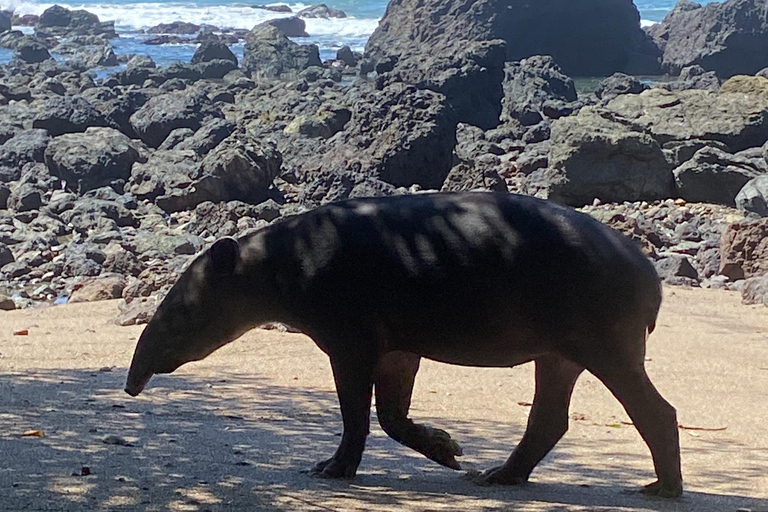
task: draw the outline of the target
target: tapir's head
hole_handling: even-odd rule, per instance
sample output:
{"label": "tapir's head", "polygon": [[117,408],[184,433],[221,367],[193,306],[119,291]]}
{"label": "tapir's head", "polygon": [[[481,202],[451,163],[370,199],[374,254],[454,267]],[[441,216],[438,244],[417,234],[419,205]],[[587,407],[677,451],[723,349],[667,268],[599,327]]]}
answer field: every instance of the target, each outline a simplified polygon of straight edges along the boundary
{"label": "tapir's head", "polygon": [[240,247],[237,241],[228,238],[219,240],[209,249],[193,261],[164,299],[138,341],[128,375],[125,391],[133,396],[139,395],[153,374],[169,373],[188,362],[203,359],[214,351],[238,337],[255,325],[247,319],[248,301],[244,292],[249,284],[244,276]]}

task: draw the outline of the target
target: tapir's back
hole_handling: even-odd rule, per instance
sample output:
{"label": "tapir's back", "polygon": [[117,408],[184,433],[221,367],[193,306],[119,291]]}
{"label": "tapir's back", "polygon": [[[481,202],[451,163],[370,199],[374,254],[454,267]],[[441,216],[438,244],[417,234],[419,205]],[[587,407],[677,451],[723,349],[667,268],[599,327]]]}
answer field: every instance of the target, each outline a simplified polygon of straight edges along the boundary
{"label": "tapir's back", "polygon": [[529,197],[503,194],[463,193],[459,194],[430,194],[353,200],[333,204],[280,224],[267,238],[266,249],[277,256],[275,271],[291,277],[292,285],[302,290],[294,307],[314,322],[328,322],[359,331],[368,328],[393,343],[406,336],[410,347],[416,338],[442,338],[449,345],[452,338],[504,337],[513,327],[520,344],[526,336],[556,338],[621,320],[627,315],[642,315],[646,326],[653,324],[660,300],[658,279],[652,265],[628,239],[582,213]]}

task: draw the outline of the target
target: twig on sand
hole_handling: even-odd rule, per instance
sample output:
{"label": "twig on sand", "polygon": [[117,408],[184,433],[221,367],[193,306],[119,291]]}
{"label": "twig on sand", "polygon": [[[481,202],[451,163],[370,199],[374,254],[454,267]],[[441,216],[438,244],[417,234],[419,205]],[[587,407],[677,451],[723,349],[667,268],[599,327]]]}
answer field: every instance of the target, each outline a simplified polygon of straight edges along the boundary
{"label": "twig on sand", "polygon": [[702,427],[687,426],[680,424],[678,426],[679,428],[684,430],[703,431],[708,431],[712,432],[717,431],[723,431],[727,429],[727,426],[723,427],[710,428]]}

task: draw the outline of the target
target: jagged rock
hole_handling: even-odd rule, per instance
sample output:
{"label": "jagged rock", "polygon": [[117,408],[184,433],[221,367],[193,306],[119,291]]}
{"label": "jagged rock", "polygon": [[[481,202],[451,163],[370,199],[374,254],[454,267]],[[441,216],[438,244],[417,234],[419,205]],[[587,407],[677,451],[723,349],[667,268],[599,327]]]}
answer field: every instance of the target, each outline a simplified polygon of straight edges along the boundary
{"label": "jagged rock", "polygon": [[114,26],[114,21],[101,22],[97,15],[84,10],[71,10],[55,5],[45,10],[40,16],[36,28],[36,33],[42,33],[54,36],[69,37],[86,35],[101,36],[108,39],[116,37]]}
{"label": "jagged rock", "polygon": [[688,257],[681,255],[672,254],[653,262],[657,272],[662,279],[669,284],[689,284],[698,283],[699,279],[699,274],[692,264]]}
{"label": "jagged rock", "polygon": [[199,32],[202,26],[191,23],[180,21],[176,21],[171,23],[162,23],[147,29],[147,33],[152,34],[173,34],[184,35],[195,34]]}
{"label": "jagged rock", "polygon": [[755,213],[763,217],[768,217],[768,175],[763,175],[752,179],[744,185],[735,198],[736,206],[738,209]]}
{"label": "jagged rock", "polygon": [[148,323],[153,316],[160,302],[160,297],[153,296],[151,297],[140,297],[130,302],[122,301],[119,306],[121,313],[116,317],[114,321],[117,325],[124,326],[139,325]]}
{"label": "jagged rock", "polygon": [[628,121],[614,116],[609,112],[588,106],[575,115],[559,119],[552,124],[552,144],[549,157],[549,171],[537,170],[531,175],[534,181],[546,176],[548,199],[578,207],[592,202],[596,198],[609,202],[616,202],[659,199],[671,196],[673,182],[671,170],[658,143],[643,128]]}
{"label": "jagged rock", "polygon": [[226,44],[218,41],[204,41],[197,49],[191,60],[192,65],[193,64],[208,62],[215,60],[225,60],[233,62],[236,69],[238,62],[237,58],[232,52]]}
{"label": "jagged rock", "polygon": [[734,153],[748,148],[762,146],[768,139],[768,100],[757,94],[748,95],[732,92],[716,92],[696,90],[674,92],[653,88],[638,95],[622,95],[609,102],[606,108],[648,129],[655,139],[662,145],[675,140],[681,141],[694,139],[719,141],[726,145],[728,150]]}
{"label": "jagged rock", "polygon": [[271,199],[257,205],[248,204],[240,201],[231,201],[224,203],[203,202],[197,205],[189,222],[185,227],[185,231],[200,236],[213,236],[217,238],[236,235],[239,231],[238,224],[242,219],[249,218],[256,222],[261,221],[268,223],[280,217],[280,207]]}
{"label": "jagged rock", "polygon": [[306,8],[298,12],[298,16],[304,18],[321,18],[325,19],[332,18],[346,18],[347,16],[345,12],[341,10],[333,8],[330,8],[324,4],[318,4]]}
{"label": "jagged rock", "polygon": [[301,188],[298,200],[300,204],[311,206],[330,203],[357,197],[375,197],[395,195],[399,193],[395,187],[378,179],[369,176],[363,173],[346,171],[326,171],[315,175],[313,180],[309,182]]}
{"label": "jagged rock", "polygon": [[0,242],[0,269],[6,265],[15,261],[13,254],[9,248],[6,244]]}
{"label": "jagged rock", "polygon": [[46,129],[52,137],[68,133],[83,132],[90,127],[107,127],[109,123],[101,112],[94,108],[92,104],[81,96],[65,96],[48,99],[40,112],[35,118],[32,124],[33,128]]}
{"label": "jagged rock", "polygon": [[469,164],[460,164],[451,170],[445,180],[440,192],[453,192],[479,190],[503,192],[507,192],[507,187],[504,181],[494,169],[481,169]]}
{"label": "jagged rock", "polygon": [[346,65],[350,67],[355,67],[360,60],[361,56],[352,51],[348,45],[344,45],[337,51],[336,56],[336,60],[342,62]]}
{"label": "jagged rock", "polygon": [[35,40],[28,40],[15,46],[14,58],[22,62],[29,64],[33,64],[52,59],[51,55],[45,45]]}
{"label": "jagged rock", "polygon": [[21,170],[25,164],[35,162],[43,162],[45,149],[51,141],[47,131],[41,129],[21,130],[0,146],[0,181],[6,182],[18,180],[21,175]]}
{"label": "jagged rock", "polygon": [[224,117],[219,108],[215,106],[205,94],[198,92],[191,94],[185,91],[162,94],[152,98],[130,117],[130,124],[143,142],[152,147],[157,148],[174,129],[185,127],[196,130],[208,119]]}
{"label": "jagged rock", "polygon": [[329,139],[344,128],[346,124],[350,121],[352,114],[348,108],[331,105],[322,105],[318,111],[312,116],[301,115],[297,117],[285,127],[284,133],[289,134],[300,134],[313,138],[318,137]]}
{"label": "jagged rock", "polygon": [[699,65],[695,65],[685,67],[681,70],[678,79],[674,81],[657,84],[654,87],[660,87],[672,91],[695,90],[702,90],[719,91],[721,82],[715,71],[707,71]]}
{"label": "jagged rock", "polygon": [[0,10],[0,33],[11,30],[12,26],[12,20],[13,12],[5,10]]}
{"label": "jagged rock", "polygon": [[735,206],[735,199],[740,190],[752,179],[763,174],[762,170],[756,166],[748,159],[727,153],[719,149],[711,147],[704,147],[695,153],[694,157],[673,170],[677,187],[678,195],[687,201],[715,203],[731,206]]}
{"label": "jagged rock", "polygon": [[458,2],[451,0],[401,0],[390,4],[385,15],[366,45],[366,57],[376,64],[407,54],[414,54],[451,41],[482,41],[501,39],[506,40],[507,60],[516,61],[535,55],[551,55],[567,74],[575,76],[607,76],[617,71],[622,71],[632,74],[657,74],[660,51],[640,27],[639,13],[631,1],[601,0],[552,0],[545,2],[533,2],[526,0],[469,0]]}
{"label": "jagged rock", "polygon": [[505,78],[503,86],[504,94],[502,117],[502,121],[516,120],[525,126],[537,125],[544,117],[557,118],[571,113],[575,107],[570,107],[566,104],[577,101],[577,94],[573,80],[563,73],[552,57],[548,56],[534,56],[521,61],[507,64],[505,70]]}
{"label": "jagged rock", "polygon": [[727,152],[729,147],[720,142],[711,140],[691,139],[689,140],[675,140],[668,142],[663,145],[663,149],[666,157],[673,169],[692,159],[696,152],[705,147],[712,147]]}
{"label": "jagged rock", "polygon": [[9,187],[3,184],[0,184],[0,210],[7,209],[8,205],[8,200],[11,194],[11,191]]}
{"label": "jagged rock", "polygon": [[224,119],[215,118],[202,126],[194,133],[189,133],[186,128],[177,129],[170,133],[176,133],[176,137],[184,137],[176,144],[171,145],[172,141],[168,143],[172,148],[182,150],[189,150],[194,152],[201,157],[211,151],[220,143],[232,134],[236,127],[235,123]]}
{"label": "jagged rock", "polygon": [[308,37],[306,30],[306,24],[303,19],[296,16],[274,19],[264,22],[276,28],[287,37]]}
{"label": "jagged rock", "polygon": [[747,305],[762,304],[768,307],[768,275],[761,275],[763,276],[753,277],[746,280],[742,288],[742,303]]}
{"label": "jagged rock", "polygon": [[129,137],[135,139],[139,138],[130,123],[130,117],[149,100],[149,94],[143,90],[127,90],[122,88],[94,87],[83,92],[82,96],[92,104],[103,115],[110,126],[120,131]]}
{"label": "jagged rock", "polygon": [[66,181],[70,189],[79,193],[108,185],[119,180],[129,180],[132,164],[145,160],[136,146],[127,136],[112,128],[88,128],[85,132],[62,135],[53,139],[45,150],[45,162],[51,173]]}
{"label": "jagged rock", "polygon": [[444,96],[428,90],[419,90],[414,87],[396,83],[381,91],[368,92],[355,102],[351,119],[335,141],[335,145],[319,160],[320,168],[325,171],[345,171],[360,172],[398,187],[416,184],[428,189],[440,189],[452,166],[452,153],[456,143],[456,119]]}
{"label": "jagged rock", "polygon": [[761,275],[768,273],[768,219],[750,220],[746,219],[729,225],[722,235],[720,246],[721,257],[720,274],[727,276],[733,281]]}
{"label": "jagged rock", "polygon": [[721,3],[713,2],[703,7],[687,0],[682,0],[661,22],[647,29],[663,52],[662,65],[665,72],[676,75],[684,66],[701,65],[704,69],[714,71],[723,78],[739,74],[753,74],[768,65],[768,21],[764,15],[768,6],[765,0],[729,0]]}
{"label": "jagged rock", "polygon": [[277,77],[287,73],[298,72],[312,66],[322,66],[317,45],[299,45],[290,40],[286,35],[277,28],[269,24],[262,24],[257,26],[247,35],[244,50],[243,69],[254,76]]}
{"label": "jagged rock", "polygon": [[625,94],[639,94],[648,89],[648,85],[637,78],[623,73],[616,73],[602,80],[595,91],[595,95],[599,98],[605,101],[611,100],[617,96]]}

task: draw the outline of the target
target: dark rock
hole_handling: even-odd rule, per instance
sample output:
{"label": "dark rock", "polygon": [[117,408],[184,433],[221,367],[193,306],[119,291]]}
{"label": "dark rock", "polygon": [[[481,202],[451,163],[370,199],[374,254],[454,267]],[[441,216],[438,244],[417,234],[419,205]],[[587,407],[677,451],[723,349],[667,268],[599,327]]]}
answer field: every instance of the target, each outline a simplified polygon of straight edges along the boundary
{"label": "dark rock", "polygon": [[764,175],[752,179],[744,185],[735,198],[736,207],[741,210],[755,213],[763,217],[768,217],[768,175]]}
{"label": "dark rock", "polygon": [[31,27],[36,25],[39,21],[39,16],[33,14],[15,15],[14,13],[12,20],[12,25],[14,26]]}
{"label": "dark rock", "polygon": [[89,244],[79,243],[71,243],[66,246],[64,253],[64,263],[62,271],[63,275],[73,276],[88,277],[97,276],[101,271],[101,265],[96,260],[104,261],[106,257],[102,251],[94,246]]}
{"label": "dark rock", "polygon": [[37,187],[30,183],[21,183],[12,188],[7,203],[8,209],[17,213],[30,211],[39,209],[43,204],[43,192]]}
{"label": "dark rock", "polygon": [[144,160],[138,149],[126,135],[112,128],[90,128],[81,134],[68,134],[54,138],[48,146],[45,153],[46,164],[51,173],[56,175],[67,182],[68,188],[79,193],[111,184],[119,180],[127,180],[130,176],[132,166],[135,162]]}
{"label": "dark rock", "polygon": [[8,100],[11,101],[31,101],[32,97],[30,89],[27,87],[22,86],[20,87],[12,87],[5,84],[0,84],[0,94]]}
{"label": "dark rock", "polygon": [[202,26],[191,23],[180,21],[174,21],[176,22],[159,24],[148,29],[146,33],[153,34],[167,34],[184,35],[195,34],[199,32]]}
{"label": "dark rock", "polygon": [[350,67],[356,67],[360,59],[360,56],[351,50],[351,48],[347,45],[343,45],[337,52],[336,56],[336,60],[342,62],[346,65]]}
{"label": "dark rock", "polygon": [[[61,219],[65,222],[72,225],[74,230],[83,234],[105,233],[111,231],[118,231],[120,227],[138,227],[138,221],[134,213],[123,204],[117,201],[92,198],[82,198],[75,203],[74,208],[61,213]],[[106,255],[97,257],[96,261],[101,264],[105,261]],[[90,258],[95,259],[91,254]]]}
{"label": "dark rock", "polygon": [[12,21],[13,13],[12,11],[0,10],[0,32],[10,31],[12,27]]}
{"label": "dark rock", "polygon": [[221,79],[230,72],[237,69],[237,63],[227,59],[216,59],[209,61],[200,63],[196,65],[203,79]]}
{"label": "dark rock", "polygon": [[301,205],[320,205],[357,197],[375,197],[395,195],[399,192],[395,187],[378,179],[369,176],[363,173],[346,171],[326,171],[315,175],[313,180],[309,182],[301,188],[298,200]]}
{"label": "dark rock", "polygon": [[101,22],[97,15],[84,10],[71,10],[55,5],[44,11],[40,17],[36,26],[36,33],[60,37],[71,37],[81,35],[103,36],[108,39],[116,37],[113,21]]}
{"label": "dark rock", "polygon": [[403,58],[394,60],[392,66],[386,73],[380,67],[378,71],[377,88],[382,89],[393,83],[403,83],[413,85],[420,89],[426,89],[445,95],[456,115],[458,121],[489,129],[498,125],[503,94],[502,83],[504,76],[504,45],[503,41],[477,42],[463,40],[453,41],[444,46],[436,46]]}
{"label": "dark rock", "polygon": [[648,129],[655,139],[662,145],[675,140],[681,141],[693,139],[718,141],[724,143],[729,151],[734,153],[748,148],[762,146],[768,139],[768,96],[738,92],[714,92],[697,90],[674,92],[653,88],[638,95],[622,95],[609,102],[606,108]]}
{"label": "dark rock", "polygon": [[49,99],[44,105],[41,111],[35,118],[32,124],[33,128],[46,129],[52,137],[54,137],[67,133],[83,132],[89,127],[105,127],[109,125],[105,117],[86,100],[81,96],[63,96]]}
{"label": "dark rock", "polygon": [[665,72],[677,75],[683,67],[697,64],[707,70],[716,71],[719,76],[728,77],[738,74],[752,75],[768,65],[768,21],[764,15],[768,5],[765,0],[729,0],[721,3],[715,2],[703,6],[684,0],[661,22],[647,29],[663,52],[662,65]]}
{"label": "dark rock", "polygon": [[13,254],[7,245],[3,243],[0,243],[0,269],[6,265],[15,261]]}
{"label": "dark rock", "polygon": [[729,148],[721,142],[709,140],[692,139],[690,140],[676,140],[668,142],[662,146],[666,157],[672,168],[676,168],[689,160],[694,156],[696,152],[705,147],[712,147],[726,152]]}
{"label": "dark rock", "polygon": [[657,260],[654,265],[659,276],[666,282],[670,282],[670,284],[676,284],[676,278],[687,278],[696,281],[700,279],[697,271],[693,266],[688,258],[682,255],[670,255]]}
{"label": "dark rock", "polygon": [[627,75],[623,73],[616,73],[602,80],[595,91],[595,95],[599,98],[605,100],[609,100],[623,94],[639,94],[648,89],[649,86],[633,76]]}
{"label": "dark rock", "polygon": [[191,64],[195,64],[217,60],[225,60],[233,62],[236,68],[238,64],[238,61],[236,57],[232,52],[227,45],[218,41],[204,41],[197,49],[191,60]]}
{"label": "dark rock", "polygon": [[138,136],[148,145],[157,148],[173,130],[184,127],[197,130],[203,122],[211,118],[221,118],[224,114],[202,93],[173,92],[175,93],[165,94],[152,98],[141,108],[130,117],[130,123]]}
{"label": "dark rock", "polygon": [[[586,107],[576,115],[563,118],[554,122],[552,128],[552,144],[549,156],[549,165],[553,172],[547,173],[548,194],[543,194],[551,200],[574,206],[590,205],[596,197],[605,202],[616,202],[660,199],[671,196],[673,181],[671,170],[658,143],[639,126],[594,107]],[[543,171],[536,171],[534,180],[543,176]]]}
{"label": "dark rock", "polygon": [[501,119],[505,122],[514,119],[527,126],[538,124],[543,119],[542,112],[544,104],[548,102],[573,102],[577,100],[577,94],[573,80],[565,75],[550,56],[535,56],[518,62],[507,64],[505,70],[503,111]]}
{"label": "dark rock", "polygon": [[504,181],[494,169],[481,169],[475,166],[463,163],[455,167],[450,171],[443,184],[440,192],[453,192],[479,190],[488,191],[507,192],[507,188]]}
{"label": "dark rock", "polygon": [[444,96],[427,90],[421,90],[401,84],[394,84],[381,91],[375,91],[367,94],[354,103],[352,117],[334,146],[321,158],[320,165],[323,171],[345,171],[360,172],[398,187],[416,184],[428,189],[440,189],[452,166],[452,153],[456,143],[456,120]]}
{"label": "dark rock", "polygon": [[283,133],[290,134],[300,134],[309,137],[321,137],[326,139],[330,138],[343,129],[350,120],[352,115],[351,111],[347,108],[330,105],[324,105],[312,116],[299,116],[286,126]]}
{"label": "dark rock", "polygon": [[35,162],[43,162],[45,150],[51,140],[46,131],[38,129],[20,131],[13,137],[0,146],[0,168],[5,168],[9,172],[0,172],[0,181],[14,181],[19,179],[21,175],[21,169],[25,164]]}
{"label": "dark rock", "polygon": [[[211,151],[221,142],[231,135],[237,126],[232,122],[224,119],[214,119],[201,127],[198,131],[183,138],[174,148],[182,150],[191,150],[201,157]],[[181,134],[177,133],[177,137]],[[178,130],[184,130],[183,128]]]}
{"label": "dark rock", "polygon": [[275,27],[269,24],[262,24],[257,26],[247,35],[244,50],[243,69],[254,76],[277,77],[283,74],[301,71],[311,66],[322,66],[317,45],[299,45],[290,40],[287,36]]}
{"label": "dark rock", "polygon": [[9,263],[3,266],[0,276],[2,276],[7,280],[19,278],[28,274],[33,270],[29,266],[26,262],[16,261],[15,262]]}
{"label": "dark rock", "polygon": [[11,194],[11,191],[9,187],[3,184],[0,184],[0,210],[5,210],[8,206],[8,200]]}
{"label": "dark rock", "polygon": [[468,0],[460,3],[450,0],[401,0],[390,4],[384,17],[366,45],[366,57],[377,63],[390,57],[420,52],[429,47],[441,45],[448,41],[468,40],[475,41],[502,39],[506,41],[507,61],[518,61],[534,55],[551,55],[567,74],[577,76],[607,76],[620,70],[632,74],[657,74],[660,51],[640,27],[639,13],[631,1],[599,0],[531,2],[526,0]]}
{"label": "dark rock", "polygon": [[238,201],[231,201],[224,203],[203,202],[197,205],[189,222],[185,227],[185,231],[200,236],[213,236],[217,238],[236,235],[238,231],[238,224],[241,219],[250,218],[256,221],[272,222],[280,216],[280,207],[271,199],[257,205],[248,204]]}
{"label": "dark rock", "polygon": [[341,10],[327,7],[324,3],[318,5],[314,5],[299,11],[298,16],[305,18],[321,18],[325,19],[332,18],[346,18],[347,16],[345,12]]}
{"label": "dark rock", "polygon": [[159,35],[157,36],[148,38],[143,40],[142,44],[154,46],[166,45],[179,44],[190,44],[194,42],[192,38],[175,35]]}
{"label": "dark rock", "polygon": [[273,12],[282,13],[293,13],[292,9],[287,5],[252,5],[251,8],[265,10]]}
{"label": "dark rock", "polygon": [[33,40],[29,40],[16,46],[14,53],[14,58],[29,64],[39,63],[48,60],[52,58],[45,45],[39,42]]}
{"label": "dark rock", "polygon": [[148,323],[153,316],[160,302],[160,297],[152,296],[154,297],[140,297],[130,302],[122,301],[119,306],[121,313],[116,317],[114,321],[117,325],[124,326],[139,325]]}
{"label": "dark rock", "polygon": [[768,219],[750,220],[747,219],[730,224],[724,232],[720,242],[721,259],[720,274],[727,276],[733,281],[761,275],[768,273]]}
{"label": "dark rock", "polygon": [[110,126],[120,131],[131,138],[139,138],[130,123],[130,117],[149,100],[149,96],[145,90],[129,90],[122,88],[95,87],[85,91],[83,95],[98,111],[102,113]]}
{"label": "dark rock", "polygon": [[277,29],[287,37],[308,37],[309,34],[306,33],[306,23],[300,18],[296,16],[276,19],[266,21],[265,24],[271,25]]}
{"label": "dark rock", "polygon": [[706,147],[699,150],[691,159],[675,169],[674,174],[679,196],[688,201],[697,202],[707,202],[735,206],[735,199],[740,190],[752,179],[762,174],[761,170],[755,167],[750,160],[730,154],[712,147]]}
{"label": "dark rock", "polygon": [[177,128],[172,131],[158,148],[160,150],[171,150],[177,147],[181,142],[195,134],[194,130],[187,128]]}
{"label": "dark rock", "polygon": [[762,304],[768,307],[768,275],[762,275],[764,276],[753,277],[746,280],[742,288],[742,303],[747,305]]}

